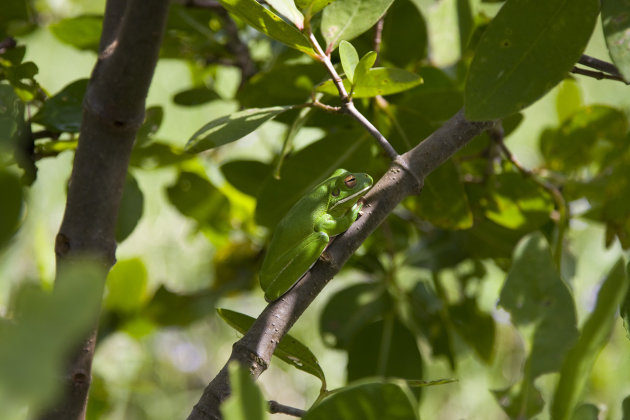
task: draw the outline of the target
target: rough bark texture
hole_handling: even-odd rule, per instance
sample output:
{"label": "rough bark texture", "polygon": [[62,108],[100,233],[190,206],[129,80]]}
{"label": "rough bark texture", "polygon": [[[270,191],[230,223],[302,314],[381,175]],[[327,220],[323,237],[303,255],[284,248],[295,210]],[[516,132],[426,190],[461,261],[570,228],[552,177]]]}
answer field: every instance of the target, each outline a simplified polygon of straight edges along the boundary
{"label": "rough bark texture", "polygon": [[[119,208],[130,155],[137,131],[144,119],[145,101],[156,63],[165,26],[169,0],[155,0],[149,5],[143,0],[107,0],[99,57],[86,92],[80,135],[69,184],[65,211],[55,246],[57,265],[57,284],[64,279],[59,273],[79,258],[88,256],[101,262],[106,272],[115,262],[115,232]],[[68,362],[63,381],[64,394],[55,405],[39,415],[39,419],[61,419],[68,420],[84,418],[89,387],[96,334],[95,328],[77,347]],[[94,282],[94,287],[102,290],[105,279],[104,274],[98,278],[88,278],[84,280]]]}
{"label": "rough bark texture", "polygon": [[[327,249],[325,258],[320,258],[310,271],[285,295],[268,305],[248,332],[234,345],[229,361],[235,360],[245,366],[256,379],[268,366],[277,343],[289,330],[323,288],[334,276],[361,244],[380,224],[401,200],[412,194],[417,194],[425,177],[457,152],[463,146],[486,129],[492,126],[493,122],[471,122],[466,120],[461,110],[439,129],[413,149],[401,156],[392,165],[389,170],[374,186],[366,196],[362,216],[343,234],[337,237]],[[228,397],[230,392],[226,363],[224,367],[208,385],[189,416],[189,420],[211,419],[216,420],[221,418],[219,404]]]}

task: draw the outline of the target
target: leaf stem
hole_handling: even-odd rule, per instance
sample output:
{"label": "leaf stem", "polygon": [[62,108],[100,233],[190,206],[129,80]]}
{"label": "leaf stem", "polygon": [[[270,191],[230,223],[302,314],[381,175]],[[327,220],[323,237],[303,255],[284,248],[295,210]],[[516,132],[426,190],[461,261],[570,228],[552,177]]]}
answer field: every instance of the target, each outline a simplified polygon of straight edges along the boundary
{"label": "leaf stem", "polygon": [[293,407],[281,404],[276,401],[270,400],[268,403],[269,411],[271,414],[280,413],[296,417],[303,417],[306,413],[306,411]]}
{"label": "leaf stem", "polygon": [[487,132],[498,146],[500,150],[508,161],[512,163],[523,175],[530,178],[548,192],[552,197],[556,205],[558,216],[556,221],[557,227],[557,234],[555,240],[553,257],[557,268],[561,269],[561,263],[564,237],[568,220],[568,214],[566,202],[559,188],[547,180],[539,176],[533,171],[523,166],[504,143],[503,138],[503,129],[499,124]]}
{"label": "leaf stem", "polygon": [[350,115],[362,125],[376,140],[391,160],[395,160],[400,156],[384,136],[380,132],[366,117],[357,110],[352,101],[351,97],[348,93],[339,74],[334,67],[329,55],[323,51],[312,31],[308,30],[308,38],[316,53],[316,58],[324,65],[331,77],[333,82],[338,90],[342,105],[338,110],[332,107],[325,105],[318,101],[313,101],[314,105],[329,111],[344,112]]}

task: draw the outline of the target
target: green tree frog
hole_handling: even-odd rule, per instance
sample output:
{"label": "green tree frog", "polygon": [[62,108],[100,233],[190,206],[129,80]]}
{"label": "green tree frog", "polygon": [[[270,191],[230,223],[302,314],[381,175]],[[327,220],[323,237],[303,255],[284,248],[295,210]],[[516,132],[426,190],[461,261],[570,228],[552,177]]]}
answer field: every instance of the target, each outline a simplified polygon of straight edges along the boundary
{"label": "green tree frog", "polygon": [[352,173],[339,168],[332,176],[318,185],[291,208],[279,223],[274,232],[260,272],[260,284],[265,293],[265,299],[270,302],[277,299],[289,290],[311,267],[317,261],[332,237],[346,231],[357,218],[363,205],[359,200],[372,186],[373,180],[367,173]]}

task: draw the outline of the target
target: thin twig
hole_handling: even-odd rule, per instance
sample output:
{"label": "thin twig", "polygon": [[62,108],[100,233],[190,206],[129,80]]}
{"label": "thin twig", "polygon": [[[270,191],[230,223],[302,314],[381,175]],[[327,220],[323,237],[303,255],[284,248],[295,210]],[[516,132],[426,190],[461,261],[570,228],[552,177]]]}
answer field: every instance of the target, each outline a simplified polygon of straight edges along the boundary
{"label": "thin twig", "polygon": [[357,110],[352,101],[349,101],[343,108],[345,112],[352,116],[354,118],[374,137],[390,158],[391,160],[395,160],[399,156],[395,149],[391,145],[387,140],[373,124],[362,114]]}
{"label": "thin twig", "polygon": [[621,76],[621,74],[617,67],[613,64],[587,55],[582,55],[578,62],[581,64],[594,69],[607,73],[611,75]]}
{"label": "thin twig", "polygon": [[556,222],[557,224],[557,232],[556,241],[554,247],[554,262],[559,269],[561,264],[563,244],[568,218],[568,214],[566,202],[559,188],[547,180],[539,176],[533,171],[523,166],[507,147],[503,139],[503,129],[499,124],[492,129],[488,130],[488,134],[495,142],[507,160],[513,164],[523,175],[531,179],[547,191],[552,197],[557,207],[558,215]]}
{"label": "thin twig", "polygon": [[[311,43],[316,52],[316,58],[325,66],[333,81],[339,93],[340,98],[342,102],[341,112],[347,113],[360,123],[376,140],[390,158],[391,160],[395,160],[399,155],[387,140],[374,125],[357,110],[352,101],[346,89],[340,76],[334,67],[330,59],[330,56],[325,53],[319,44],[313,33],[309,31],[308,35]],[[320,103],[316,106],[324,105]],[[316,104],[315,100],[313,103]]]}
{"label": "thin twig", "polygon": [[598,80],[606,79],[620,81],[624,83],[628,84],[620,75],[616,75],[595,71],[585,69],[577,67],[573,67],[571,73],[583,75],[588,76],[594,78]]}
{"label": "thin twig", "polygon": [[303,417],[306,413],[306,411],[293,407],[281,404],[276,401],[271,400],[268,402],[269,410],[270,414],[280,413],[296,417]]}

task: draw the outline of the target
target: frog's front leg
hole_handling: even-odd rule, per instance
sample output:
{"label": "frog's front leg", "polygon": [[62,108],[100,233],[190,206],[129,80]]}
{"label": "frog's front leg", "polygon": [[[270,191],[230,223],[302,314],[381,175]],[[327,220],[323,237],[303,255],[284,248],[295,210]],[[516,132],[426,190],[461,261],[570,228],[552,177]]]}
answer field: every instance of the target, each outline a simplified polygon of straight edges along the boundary
{"label": "frog's front leg", "polygon": [[325,232],[330,236],[338,235],[347,230],[357,218],[361,210],[363,205],[361,202],[357,202],[344,214],[338,217],[334,217],[327,213],[323,219],[315,226],[315,230]]}
{"label": "frog's front leg", "polygon": [[317,260],[329,241],[329,235],[324,232],[313,232],[298,245],[290,249],[274,261],[270,270],[273,274],[273,278],[269,279],[265,279],[265,284],[270,284],[265,291],[265,299],[270,302],[277,299],[294,286],[297,282],[311,267]]}

